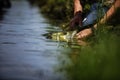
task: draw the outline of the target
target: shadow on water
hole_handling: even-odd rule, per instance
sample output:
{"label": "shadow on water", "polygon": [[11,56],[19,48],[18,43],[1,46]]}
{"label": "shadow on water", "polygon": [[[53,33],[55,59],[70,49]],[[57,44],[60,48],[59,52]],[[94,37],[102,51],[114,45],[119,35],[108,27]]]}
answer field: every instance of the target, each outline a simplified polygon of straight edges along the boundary
{"label": "shadow on water", "polygon": [[0,20],[2,20],[5,13],[6,13],[7,9],[11,8],[12,5],[10,0],[0,0]]}
{"label": "shadow on water", "polygon": [[0,22],[2,20],[4,15],[6,11],[0,10]]}

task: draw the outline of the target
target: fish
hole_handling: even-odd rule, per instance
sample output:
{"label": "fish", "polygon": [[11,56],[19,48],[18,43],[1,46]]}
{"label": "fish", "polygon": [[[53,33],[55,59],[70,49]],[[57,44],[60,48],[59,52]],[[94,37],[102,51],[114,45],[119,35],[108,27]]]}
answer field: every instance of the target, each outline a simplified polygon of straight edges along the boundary
{"label": "fish", "polygon": [[43,36],[44,36],[48,39],[50,39],[54,41],[59,41],[72,42],[76,39],[77,30],[73,30],[75,31],[64,31],[66,32],[63,31],[55,32],[43,34]]}
{"label": "fish", "polygon": [[61,32],[52,33],[51,35],[51,39],[57,41],[61,41],[72,42],[74,42],[72,41],[76,39],[75,34],[76,36],[77,32],[76,30],[73,31]]}

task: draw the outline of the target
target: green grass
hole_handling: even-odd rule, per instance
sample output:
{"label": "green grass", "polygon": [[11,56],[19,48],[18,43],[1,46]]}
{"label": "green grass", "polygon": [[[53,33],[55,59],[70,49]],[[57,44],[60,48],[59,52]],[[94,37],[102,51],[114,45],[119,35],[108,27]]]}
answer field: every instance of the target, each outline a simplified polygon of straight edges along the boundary
{"label": "green grass", "polygon": [[[63,63],[60,68],[61,69],[65,72],[67,77],[68,77],[68,80],[119,80],[120,78],[120,68],[119,70],[120,65],[119,60],[120,62],[120,52],[119,50],[120,46],[119,44],[120,38],[114,34],[108,31],[102,29],[98,29],[100,30],[96,32],[96,36],[89,40],[92,44],[91,44],[87,46],[80,46],[80,48],[74,49],[69,50],[64,52],[64,50],[62,54],[60,54],[66,56],[66,62],[63,66]],[[68,65],[68,58],[71,63]],[[58,61],[63,61],[62,58]],[[95,39],[96,38],[98,39]]]}

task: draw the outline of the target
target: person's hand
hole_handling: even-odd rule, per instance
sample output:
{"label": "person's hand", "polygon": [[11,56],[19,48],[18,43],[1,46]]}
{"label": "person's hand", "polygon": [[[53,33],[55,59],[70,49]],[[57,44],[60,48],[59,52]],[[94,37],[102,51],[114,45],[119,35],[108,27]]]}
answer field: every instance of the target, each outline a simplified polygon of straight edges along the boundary
{"label": "person's hand", "polygon": [[93,34],[96,29],[97,31],[97,24],[94,25],[94,26],[84,29],[76,34],[76,38],[78,39],[82,39],[87,37]]}
{"label": "person's hand", "polygon": [[83,12],[80,11],[76,12],[73,18],[70,22],[70,30],[74,30],[76,26],[82,26],[82,13]]}
{"label": "person's hand", "polygon": [[82,39],[89,36],[93,33],[91,28],[86,28],[88,29],[85,29],[77,33],[76,36],[77,39]]}

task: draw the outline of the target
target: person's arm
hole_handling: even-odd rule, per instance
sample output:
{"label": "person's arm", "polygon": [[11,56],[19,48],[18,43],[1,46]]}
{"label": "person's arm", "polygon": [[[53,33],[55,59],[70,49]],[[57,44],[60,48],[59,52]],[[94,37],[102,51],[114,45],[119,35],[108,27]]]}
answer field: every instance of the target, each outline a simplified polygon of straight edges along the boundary
{"label": "person's arm", "polygon": [[[116,9],[120,8],[120,0],[116,0],[114,3],[104,16],[100,21],[100,22],[97,23],[99,24],[103,24],[110,19],[112,15],[116,12]],[[94,28],[97,28],[97,24],[96,25],[95,23]]]}
{"label": "person's arm", "polygon": [[82,10],[83,12],[82,7],[80,0],[74,0],[74,16],[70,22],[70,30],[72,30],[77,29],[74,27],[78,26],[82,26]]}
{"label": "person's arm", "polygon": [[74,14],[77,12],[81,11],[82,13],[83,9],[82,11],[82,6],[80,0],[74,0]]}
{"label": "person's arm", "polygon": [[[115,0],[114,4],[113,4],[109,10],[107,12],[105,16],[104,14],[104,16],[98,23],[93,26],[95,28],[97,28],[97,24],[103,24],[110,19],[113,14],[115,13],[118,8],[120,8],[120,0]],[[91,35],[93,31],[92,32],[92,28],[89,28],[85,29],[76,34],[76,38],[79,39],[81,39]]]}

